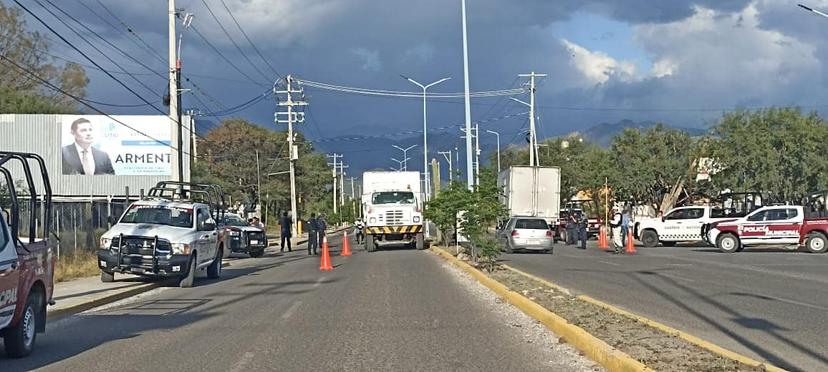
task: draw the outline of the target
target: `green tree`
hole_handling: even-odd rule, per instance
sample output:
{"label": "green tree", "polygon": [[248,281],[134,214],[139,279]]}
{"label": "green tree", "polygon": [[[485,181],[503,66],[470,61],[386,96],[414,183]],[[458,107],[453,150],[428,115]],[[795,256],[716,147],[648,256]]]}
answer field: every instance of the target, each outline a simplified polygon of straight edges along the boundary
{"label": "green tree", "polygon": [[719,189],[728,188],[735,191],[758,191],[768,193],[772,197],[781,201],[798,201],[809,192],[825,189],[828,185],[828,160],[825,156],[828,151],[828,125],[814,112],[806,114],[795,108],[777,108],[752,112],[742,111],[726,114],[713,131],[717,139],[710,147],[712,156],[715,160],[718,171],[711,177]]}

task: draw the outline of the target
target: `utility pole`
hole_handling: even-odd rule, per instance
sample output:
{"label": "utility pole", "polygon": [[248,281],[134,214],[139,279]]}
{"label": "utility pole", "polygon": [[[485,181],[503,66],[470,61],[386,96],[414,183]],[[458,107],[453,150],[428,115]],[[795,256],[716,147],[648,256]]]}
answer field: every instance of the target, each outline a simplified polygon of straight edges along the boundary
{"label": "utility pole", "polygon": [[168,0],[168,12],[169,30],[168,28],[169,46],[169,116],[176,129],[173,132],[174,142],[176,143],[175,160],[173,163],[173,176],[176,181],[184,182],[183,161],[183,136],[180,115],[180,61],[177,54],[176,29],[176,25],[177,11],[175,7],[175,0]]}
{"label": "utility pole", "polygon": [[[466,2],[465,0],[461,0],[462,14],[463,57],[464,65],[464,79],[465,101],[465,130],[467,134],[471,134],[471,116],[470,93],[469,73],[467,29]],[[472,157],[472,140],[470,136],[466,136],[466,154],[467,186],[469,190],[473,190]]]}
{"label": "utility pole", "polygon": [[480,172],[480,157],[481,153],[479,141],[479,123],[476,123],[474,131],[475,141],[475,151],[476,159],[475,175],[476,179],[475,183],[479,188],[480,182],[479,176]]}
{"label": "utility pole", "polygon": [[528,103],[515,98],[509,98],[515,101],[528,106],[530,109],[530,166],[537,166],[537,138],[535,122],[536,119],[535,110],[536,80],[538,78],[546,77],[546,74],[538,74],[533,71],[529,74],[520,74],[519,77],[529,77],[530,95],[530,102]]}
{"label": "utility pole", "polygon": [[342,158],[344,155],[334,153],[334,154],[326,156],[333,159],[332,169],[332,173],[333,181],[332,179],[333,191],[333,208],[334,214],[338,214],[337,189],[337,171],[338,163],[337,159]]}
{"label": "utility pole", "polygon": [[350,177],[351,181],[351,196],[352,214],[355,218],[357,217],[356,210],[356,201],[355,186],[355,182],[354,184],[355,179],[354,177]]}
{"label": "utility pole", "polygon": [[[286,94],[286,100],[278,102],[278,106],[287,108],[286,112],[277,112],[275,121],[278,123],[288,123],[288,131],[287,140],[289,144],[289,154],[290,158],[289,167],[290,178],[291,198],[292,230],[293,236],[297,236],[297,205],[295,175],[295,163],[298,159],[298,149],[294,144],[294,139],[293,126],[294,122],[299,123],[304,123],[304,113],[293,111],[294,106],[306,106],[308,103],[304,100],[304,96],[301,88],[294,89],[292,76],[288,75],[285,79],[286,90],[282,91],[278,91],[274,85],[275,94]],[[286,119],[279,120],[279,114],[286,115]],[[293,94],[299,94],[298,100]]]}
{"label": "utility pole", "polygon": [[340,195],[340,208],[341,206],[344,210],[345,197],[344,199],[345,192],[344,183],[344,179],[346,175],[345,169],[349,168],[350,167],[343,164],[345,163],[341,162],[340,161],[339,167]]}
{"label": "utility pole", "polygon": [[425,201],[427,202],[430,197],[429,173],[428,156],[428,148],[427,109],[427,89],[431,87],[451,79],[449,76],[426,85],[420,83],[411,78],[401,75],[405,79],[423,89],[423,142],[424,146],[423,150],[425,189]]}
{"label": "utility pole", "polygon": [[437,153],[443,156],[446,160],[448,164],[449,177],[449,181],[450,183],[453,179],[452,157],[452,151],[451,150],[447,151],[441,151]]}
{"label": "utility pole", "polygon": [[261,205],[261,201],[260,194],[261,186],[260,167],[259,156],[259,152],[257,149],[255,152],[256,157],[257,177],[257,184],[256,197],[259,204],[260,205]]}

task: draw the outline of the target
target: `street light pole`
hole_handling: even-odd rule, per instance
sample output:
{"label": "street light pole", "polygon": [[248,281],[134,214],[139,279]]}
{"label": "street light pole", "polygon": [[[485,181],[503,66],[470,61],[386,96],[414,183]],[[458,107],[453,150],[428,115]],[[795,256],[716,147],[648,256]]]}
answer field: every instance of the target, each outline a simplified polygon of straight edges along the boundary
{"label": "street light pole", "polygon": [[451,79],[450,77],[443,78],[427,85],[422,84],[409,77],[401,75],[406,80],[422,88],[423,92],[423,138],[424,148],[423,152],[424,166],[425,194],[425,202],[429,201],[430,197],[430,187],[428,167],[428,145],[427,138],[428,140],[427,123],[427,89],[431,87]]}
{"label": "street light pole", "polygon": [[500,174],[501,170],[501,165],[500,144],[500,135],[497,131],[487,130],[487,133],[493,134],[496,136],[497,140],[497,163],[498,175]]}
{"label": "street light pole", "polygon": [[[407,161],[411,158],[407,157],[407,152],[412,149],[416,147],[418,145],[414,145],[407,147],[409,148],[403,148],[399,146],[395,145],[391,146],[403,152],[403,161],[401,165],[401,169],[404,171],[407,171]],[[392,158],[392,160],[397,160]]]}
{"label": "street light pole", "polygon": [[443,155],[446,160],[448,164],[449,178],[449,182],[453,181],[452,155],[452,151],[450,150],[448,151],[443,151],[437,152],[441,155]]}

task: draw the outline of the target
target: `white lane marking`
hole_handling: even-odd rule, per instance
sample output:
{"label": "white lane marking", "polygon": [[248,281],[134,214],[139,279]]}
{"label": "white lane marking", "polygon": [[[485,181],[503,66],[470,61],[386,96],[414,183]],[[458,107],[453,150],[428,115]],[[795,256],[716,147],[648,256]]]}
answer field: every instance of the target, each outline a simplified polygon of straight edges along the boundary
{"label": "white lane marking", "polygon": [[693,264],[685,263],[669,263],[666,265],[670,266],[674,266],[685,267],[693,266]]}
{"label": "white lane marking", "polygon": [[230,372],[240,372],[245,370],[245,366],[251,362],[254,356],[255,355],[251,352],[245,352],[245,353],[233,367]]}
{"label": "white lane marking", "polygon": [[616,266],[620,266],[620,264],[606,261],[599,260],[598,262],[599,262],[610,265]]}
{"label": "white lane marking", "polygon": [[296,301],[282,314],[281,318],[285,320],[292,316],[293,314],[300,305],[301,307],[302,302],[300,301]]}
{"label": "white lane marking", "polygon": [[320,277],[317,281],[313,286],[315,288],[320,286],[325,279],[325,277]]}

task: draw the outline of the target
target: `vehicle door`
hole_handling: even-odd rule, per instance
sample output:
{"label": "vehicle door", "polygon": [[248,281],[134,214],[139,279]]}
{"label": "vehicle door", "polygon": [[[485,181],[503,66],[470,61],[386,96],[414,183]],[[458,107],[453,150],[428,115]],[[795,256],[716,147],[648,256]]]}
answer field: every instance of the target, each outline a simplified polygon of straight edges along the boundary
{"label": "vehicle door", "polygon": [[673,241],[681,240],[680,237],[683,233],[683,225],[686,213],[686,208],[676,208],[666,214],[663,218],[662,230],[657,232],[660,240]]}
{"label": "vehicle door", "polygon": [[701,240],[701,229],[706,220],[705,215],[709,209],[704,207],[690,207],[685,208],[684,219],[679,221],[680,229],[679,228],[680,235],[678,240],[689,241],[694,241]]}
{"label": "vehicle door", "polygon": [[215,222],[211,217],[206,208],[198,207],[196,214],[196,227],[198,234],[198,240],[196,241],[198,252],[198,258],[199,264],[210,261],[215,256],[215,252],[217,241],[217,234],[215,230]]}
{"label": "vehicle door", "polygon": [[16,309],[17,303],[17,293],[20,279],[20,272],[16,247],[11,238],[10,231],[6,224],[6,214],[4,210],[3,217],[3,221],[0,221],[0,329],[5,328],[11,321]]}
{"label": "vehicle door", "polygon": [[514,227],[515,219],[511,217],[499,232],[498,237],[499,244],[503,247],[508,246],[509,242],[508,240]]}

